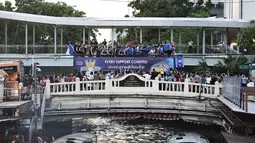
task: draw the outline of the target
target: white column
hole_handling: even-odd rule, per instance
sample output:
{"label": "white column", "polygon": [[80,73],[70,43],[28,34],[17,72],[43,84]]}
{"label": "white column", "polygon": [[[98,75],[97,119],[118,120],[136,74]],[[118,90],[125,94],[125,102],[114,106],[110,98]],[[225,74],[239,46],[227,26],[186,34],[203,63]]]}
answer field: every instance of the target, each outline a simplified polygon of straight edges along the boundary
{"label": "white column", "polygon": [[88,37],[88,45],[90,45],[91,41],[90,36],[91,38],[91,29],[87,29],[89,30]]}
{"label": "white column", "polygon": [[33,53],[37,53],[35,51],[35,26],[33,24]]}
{"label": "white column", "polygon": [[33,46],[35,46],[35,26],[33,24]]}
{"label": "white column", "polygon": [[144,42],[143,41],[143,39],[142,28],[140,26],[140,43]]}
{"label": "white column", "polygon": [[28,53],[28,31],[27,22],[25,25],[25,52],[27,56]]}
{"label": "white column", "polygon": [[201,32],[198,32],[197,35],[197,55],[199,52],[200,42],[200,38],[199,33]]}
{"label": "white column", "polygon": [[171,43],[173,43],[173,36],[174,32],[173,34],[173,29],[171,27]]}
{"label": "white column", "polygon": [[115,30],[114,32],[114,27],[112,27],[111,38],[111,45],[113,49],[114,47],[114,36]]}
{"label": "white column", "polygon": [[158,29],[158,42],[162,41],[161,40],[161,29]]}
{"label": "white column", "polygon": [[63,28],[61,28],[61,33],[60,37],[61,39],[60,40],[60,44],[62,48],[63,44]]}
{"label": "white column", "polygon": [[182,40],[181,42],[182,35],[181,31],[180,33],[179,31],[179,46],[181,46]]}
{"label": "white column", "polygon": [[85,34],[86,30],[84,26],[83,28],[83,44],[85,44],[86,40],[86,38]]}
{"label": "white column", "polygon": [[203,42],[203,48],[202,46],[203,50],[202,48],[202,54],[205,55],[205,28],[201,28],[203,29],[203,39],[202,44]]}
{"label": "white column", "polygon": [[228,36],[228,28],[226,28],[226,31],[224,33],[224,47],[227,55],[228,51],[227,53],[228,47],[227,49],[228,44],[227,46],[228,42],[227,44],[228,40],[227,38]]}
{"label": "white column", "polygon": [[61,53],[63,53],[63,47],[64,49],[63,44],[63,28],[61,27],[60,40],[61,49]]}
{"label": "white column", "polygon": [[5,24],[5,53],[7,53],[7,49],[8,41],[8,26],[6,21]]}
{"label": "white column", "polygon": [[213,49],[213,32],[211,30],[211,49]]}
{"label": "white column", "polygon": [[54,29],[54,54],[58,53],[57,52],[57,26],[55,24]]}

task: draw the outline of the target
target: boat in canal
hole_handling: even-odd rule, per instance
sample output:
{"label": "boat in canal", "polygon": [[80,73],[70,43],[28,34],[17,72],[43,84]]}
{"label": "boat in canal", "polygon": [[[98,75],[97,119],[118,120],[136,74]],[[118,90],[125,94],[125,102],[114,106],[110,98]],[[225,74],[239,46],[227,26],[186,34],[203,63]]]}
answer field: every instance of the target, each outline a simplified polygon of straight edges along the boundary
{"label": "boat in canal", "polygon": [[208,139],[205,137],[197,133],[188,132],[184,132],[182,133],[175,134],[173,135],[168,137],[167,139],[167,143],[210,143]]}

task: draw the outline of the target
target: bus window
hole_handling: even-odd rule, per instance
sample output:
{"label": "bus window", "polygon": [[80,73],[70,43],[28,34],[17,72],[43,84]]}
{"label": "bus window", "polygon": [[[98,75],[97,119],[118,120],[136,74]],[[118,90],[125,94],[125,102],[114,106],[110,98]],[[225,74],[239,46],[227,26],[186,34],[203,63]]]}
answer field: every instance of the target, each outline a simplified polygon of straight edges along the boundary
{"label": "bus window", "polygon": [[15,73],[16,72],[17,72],[18,67],[16,66],[9,66],[1,67],[0,65],[0,69],[4,71],[9,75],[11,75]]}
{"label": "bus window", "polygon": [[22,61],[1,61],[0,64],[0,69],[4,70],[8,75],[6,78],[7,81],[15,81],[19,74],[20,78],[23,78],[24,72],[24,65]]}

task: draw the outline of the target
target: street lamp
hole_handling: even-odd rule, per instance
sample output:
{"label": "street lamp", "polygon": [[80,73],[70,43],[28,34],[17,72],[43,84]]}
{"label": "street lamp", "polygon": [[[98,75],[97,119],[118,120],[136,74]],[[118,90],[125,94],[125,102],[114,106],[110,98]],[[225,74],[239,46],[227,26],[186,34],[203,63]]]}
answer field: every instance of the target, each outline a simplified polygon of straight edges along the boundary
{"label": "street lamp", "polygon": [[38,103],[37,99],[38,101],[37,96],[37,74],[38,68],[36,67],[40,64],[38,62],[34,62],[33,64],[33,68],[32,72],[33,72],[34,83],[33,87],[34,85],[34,97],[35,103],[34,101],[35,105],[35,111],[34,109],[35,113],[35,121],[36,119],[35,125],[35,129],[37,132],[37,125],[38,111]]}

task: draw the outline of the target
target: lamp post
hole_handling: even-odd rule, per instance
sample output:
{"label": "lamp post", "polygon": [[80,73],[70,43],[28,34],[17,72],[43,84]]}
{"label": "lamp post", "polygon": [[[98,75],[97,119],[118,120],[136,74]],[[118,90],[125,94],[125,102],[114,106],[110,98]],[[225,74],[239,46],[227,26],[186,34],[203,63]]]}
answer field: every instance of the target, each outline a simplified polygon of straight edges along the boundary
{"label": "lamp post", "polygon": [[37,99],[38,101],[37,96],[37,65],[39,65],[39,63],[38,62],[34,62],[33,64],[33,68],[32,72],[33,72],[34,83],[33,87],[34,85],[34,93],[35,107],[35,121],[36,119],[35,124],[35,131],[37,131],[37,125],[38,111],[38,104]]}

